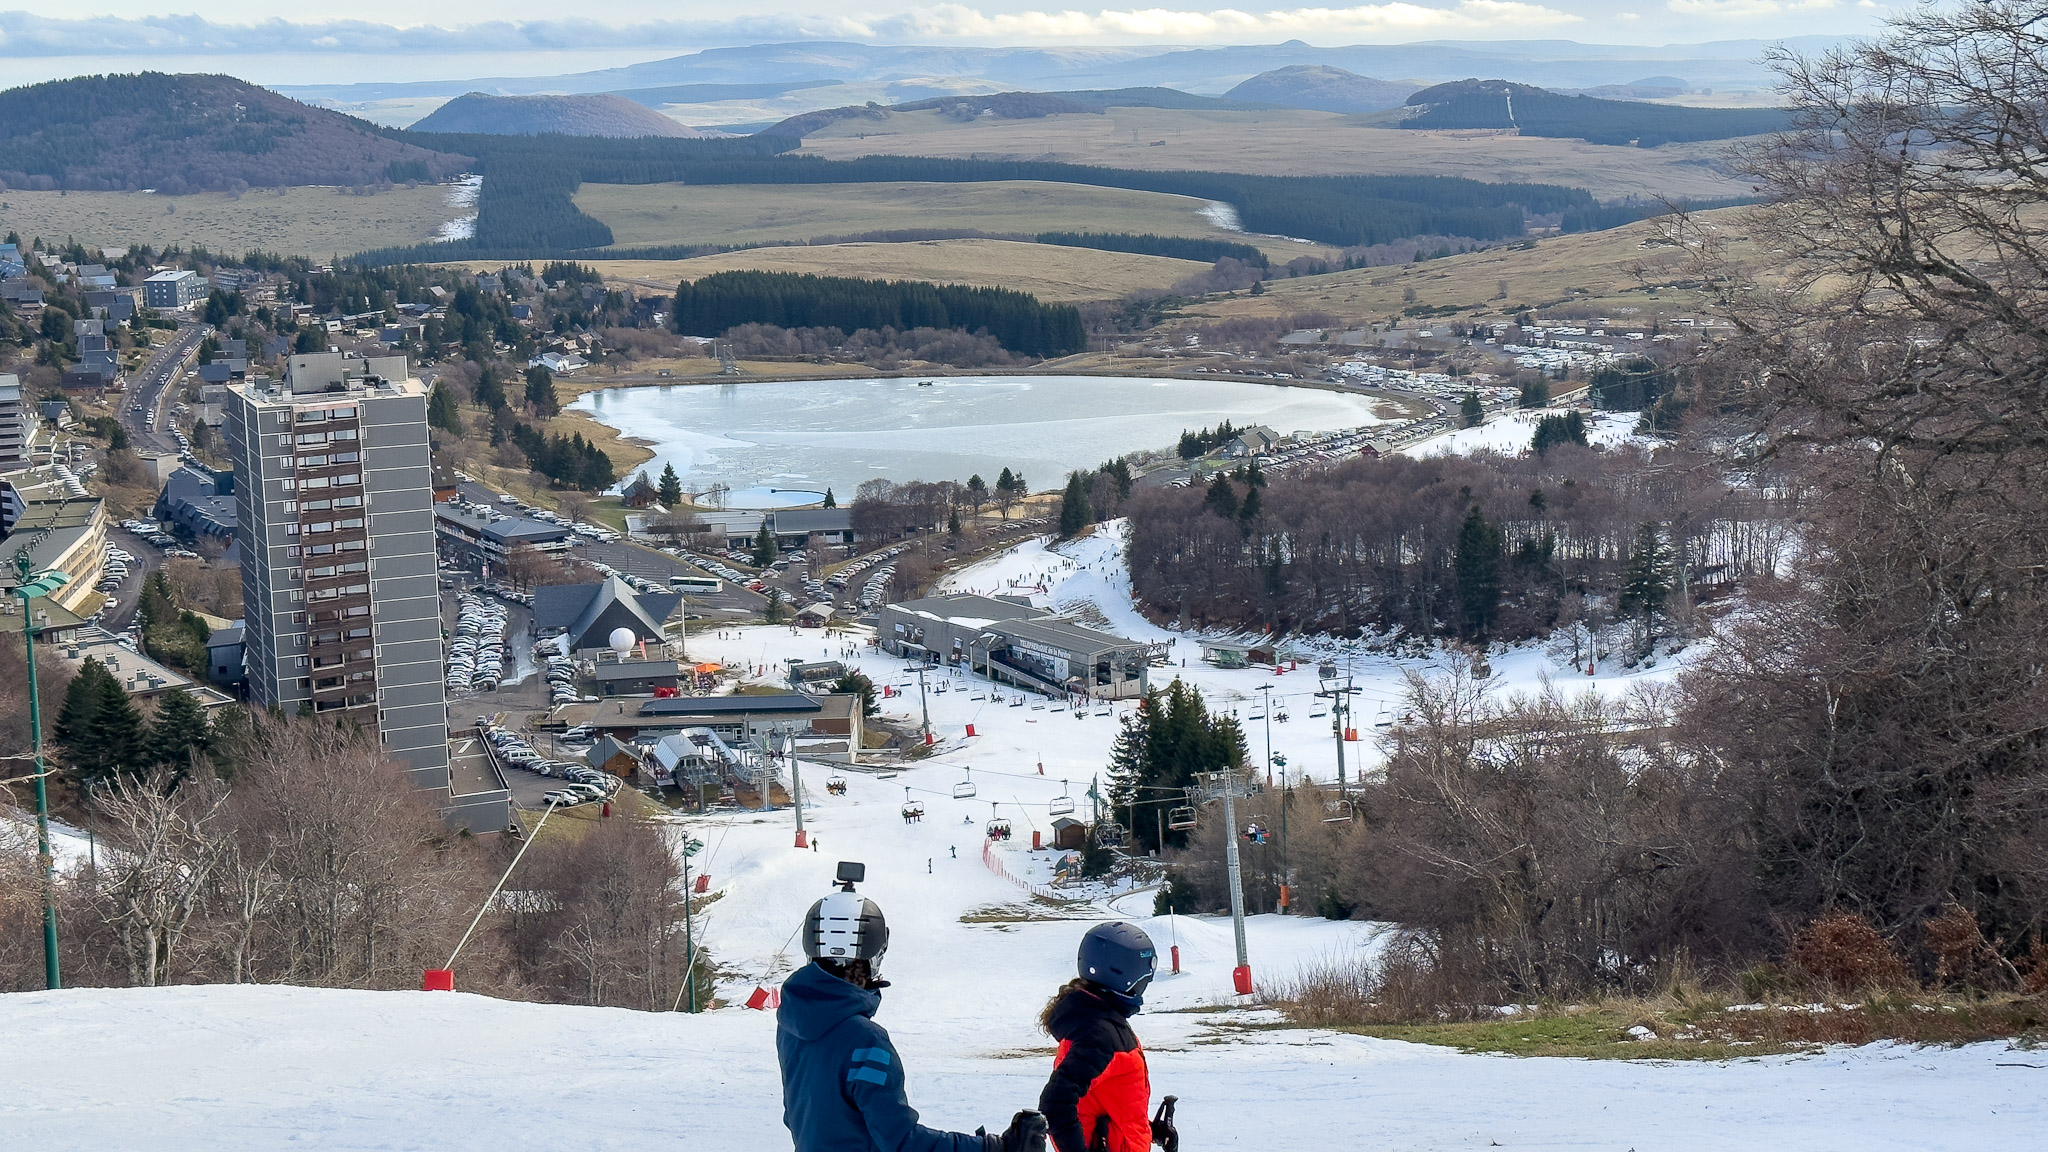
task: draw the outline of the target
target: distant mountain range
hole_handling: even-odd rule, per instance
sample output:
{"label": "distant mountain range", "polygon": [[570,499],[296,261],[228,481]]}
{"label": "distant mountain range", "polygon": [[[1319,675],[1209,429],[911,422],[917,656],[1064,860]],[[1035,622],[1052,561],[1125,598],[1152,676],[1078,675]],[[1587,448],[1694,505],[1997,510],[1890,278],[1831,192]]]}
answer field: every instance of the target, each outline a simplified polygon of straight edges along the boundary
{"label": "distant mountain range", "polygon": [[468,169],[472,159],[405,144],[365,121],[304,104],[229,76],[146,74],[81,77],[0,91],[0,186],[31,189],[192,191],[306,185],[364,185],[387,181],[440,181]]}
{"label": "distant mountain range", "polygon": [[[1303,42],[1194,49],[1118,48],[990,48],[807,42],[720,48],[617,68],[554,76],[476,78],[393,83],[286,86],[279,89],[303,99],[351,103],[455,96],[472,90],[500,94],[615,92],[646,103],[700,103],[751,96],[858,82],[916,80],[931,86],[931,95],[1008,90],[1066,90],[1158,86],[1217,96],[1260,74],[1296,66],[1327,66],[1358,74],[1428,83],[1487,75],[1549,88],[1580,89],[1635,82],[1645,76],[1674,79],[1689,89],[1767,89],[1777,78],[1759,60],[1776,43],[1811,52],[1840,42],[1838,37],[1801,37],[1782,41],[1745,40],[1656,47],[1589,45],[1567,41],[1437,42],[1316,47]],[[644,90],[683,87],[700,89],[657,100],[640,95]],[[846,102],[821,90],[817,108]],[[701,88],[712,84],[750,90],[716,94]]]}
{"label": "distant mountain range", "polygon": [[702,138],[710,134],[684,125],[624,96],[599,93],[580,94],[497,96],[474,92],[453,99],[410,127],[415,131],[512,135],[559,134],[577,136]]}
{"label": "distant mountain range", "polygon": [[1228,99],[1350,114],[1375,112],[1402,106],[1419,85],[1378,80],[1328,65],[1294,65],[1261,73],[1233,87],[1226,95]]}

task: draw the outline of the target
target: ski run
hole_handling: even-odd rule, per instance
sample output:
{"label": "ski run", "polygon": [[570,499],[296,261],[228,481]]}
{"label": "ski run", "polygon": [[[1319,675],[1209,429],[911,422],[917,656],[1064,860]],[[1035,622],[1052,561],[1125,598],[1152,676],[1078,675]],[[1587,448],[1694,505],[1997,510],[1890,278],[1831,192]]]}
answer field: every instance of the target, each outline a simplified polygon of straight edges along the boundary
{"label": "ski run", "polygon": [[[1050,832],[1049,804],[1064,795],[1084,813],[1119,723],[1116,716],[990,699],[986,685],[943,672],[926,678],[936,754],[891,777],[806,764],[802,789],[815,850],[795,850],[793,812],[727,811],[678,823],[706,846],[692,861],[716,893],[696,927],[725,977],[717,992],[728,1005],[775,986],[803,959],[795,934],[806,907],[829,889],[837,860],[860,860],[892,930],[881,1013],[904,1059],[912,1102],[935,1128],[999,1130],[1015,1109],[1033,1106],[1051,1064],[1052,1042],[1035,1028],[1038,1009],[1071,972],[1075,945],[1091,922],[1126,918],[1180,954],[1181,974],[1161,973],[1134,1025],[1148,1051],[1155,1095],[1176,1094],[1186,1148],[1320,1149],[1919,1150],[2028,1147],[2048,1119],[2048,1057],[1994,1043],[1947,1049],[1882,1045],[1725,1062],[1636,1062],[1500,1057],[1293,1027],[1231,995],[1232,937],[1228,918],[1152,916],[1152,892],[1112,892],[1054,911],[1024,887],[1048,881],[1051,852],[1030,852],[1031,831]],[[6,1149],[193,1152],[286,1149],[680,1149],[741,1152],[786,1149],[771,1013],[730,1006],[695,1016],[539,1005],[444,993],[331,991],[267,985],[25,993],[0,998],[0,1132]],[[1113,525],[1072,545],[1026,544],[952,576],[946,590],[1029,594],[1134,638],[1172,642],[1171,669],[1153,669],[1155,688],[1179,674],[1243,720],[1254,763],[1264,762],[1266,722],[1292,770],[1328,780],[1335,768],[1328,719],[1315,717],[1316,671],[1220,670],[1201,663],[1195,639],[1159,630],[1134,611]],[[848,658],[881,685],[904,686],[881,703],[895,720],[919,719],[916,677],[864,643],[778,626],[701,631],[690,638],[690,657],[758,667],[771,682],[787,659]],[[1379,926],[1257,915],[1247,922],[1254,980],[1272,986],[1307,964],[1373,950]],[[1496,689],[1621,692],[1673,673],[1682,655],[1647,671],[1570,669],[1531,645],[1492,657]],[[1438,662],[1324,649],[1363,689],[1353,708],[1370,764],[1372,724],[1399,707],[1404,676]],[[998,815],[1017,833],[984,856],[983,825]],[[905,797],[923,802],[923,820],[903,820]],[[844,796],[822,786],[834,773],[848,779]],[[963,780],[976,783],[973,799],[952,798]]]}

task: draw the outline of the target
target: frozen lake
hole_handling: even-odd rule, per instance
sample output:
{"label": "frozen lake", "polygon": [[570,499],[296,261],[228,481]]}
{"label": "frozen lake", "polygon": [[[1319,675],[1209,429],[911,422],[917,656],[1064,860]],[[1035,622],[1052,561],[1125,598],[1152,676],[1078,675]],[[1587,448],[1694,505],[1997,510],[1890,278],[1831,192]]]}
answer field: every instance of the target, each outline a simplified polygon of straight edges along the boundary
{"label": "frozen lake", "polygon": [[733,488],[831,488],[843,503],[864,479],[963,481],[977,473],[991,484],[1005,466],[1022,473],[1035,491],[1052,488],[1072,469],[1091,468],[1125,453],[1171,447],[1183,429],[1200,429],[1228,420],[1238,426],[1265,425],[1280,433],[1351,428],[1380,422],[1367,396],[1229,381],[1075,376],[936,377],[928,387],[913,379],[814,380],[608,389],[586,394],[572,406],[652,446],[656,457],[644,467],[651,478],[671,463],[688,488],[699,490],[719,481]]}

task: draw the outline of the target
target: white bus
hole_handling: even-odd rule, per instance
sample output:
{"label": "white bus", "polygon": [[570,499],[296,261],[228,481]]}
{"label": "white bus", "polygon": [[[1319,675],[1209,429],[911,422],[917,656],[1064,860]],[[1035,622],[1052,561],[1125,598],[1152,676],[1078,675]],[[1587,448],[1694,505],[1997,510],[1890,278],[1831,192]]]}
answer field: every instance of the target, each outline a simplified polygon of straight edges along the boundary
{"label": "white bus", "polygon": [[679,591],[702,593],[717,593],[723,590],[723,581],[715,577],[676,575],[671,577],[670,583],[672,588]]}

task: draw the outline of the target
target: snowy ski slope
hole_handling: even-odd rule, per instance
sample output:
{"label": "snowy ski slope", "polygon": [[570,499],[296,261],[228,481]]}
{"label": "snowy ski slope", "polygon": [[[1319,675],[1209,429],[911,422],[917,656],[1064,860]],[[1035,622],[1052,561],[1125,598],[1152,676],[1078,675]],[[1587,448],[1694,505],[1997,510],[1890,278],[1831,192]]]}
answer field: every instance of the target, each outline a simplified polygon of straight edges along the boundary
{"label": "snowy ski slope", "polygon": [[[683,822],[707,846],[695,859],[720,894],[698,926],[724,973],[719,995],[734,1003],[802,961],[793,936],[805,907],[827,890],[836,860],[862,860],[893,929],[881,1019],[905,1056],[912,1099],[932,1125],[972,1130],[1034,1103],[1050,1063],[1050,1042],[1033,1027],[1038,1007],[1070,972],[1074,946],[1090,922],[1129,918],[1181,953],[1184,975],[1161,977],[1135,1025],[1150,1054],[1155,1093],[1177,1093],[1188,1148],[1351,1149],[1932,1150],[2030,1146],[2047,1118],[2048,1060],[1995,1043],[1943,1050],[1888,1046],[1711,1064],[1497,1058],[1319,1031],[1258,1029],[1274,1018],[1229,996],[1232,939],[1227,918],[1151,917],[1148,891],[1067,907],[1044,906],[982,862],[982,828],[994,802],[1018,833],[1000,859],[1017,876],[1043,878],[1048,854],[1028,852],[1030,829],[1049,827],[1048,802],[1063,792],[1079,798],[1106,755],[1116,720],[974,700],[976,685],[953,679],[928,698],[944,746],[932,759],[891,778],[853,770],[844,797],[825,794],[826,766],[802,769],[813,851],[795,849],[792,811],[724,813]],[[39,992],[0,997],[0,1148],[230,1152],[278,1149],[685,1149],[715,1152],[785,1149],[770,1014],[732,1007],[693,1017],[509,1003],[458,993],[378,993],[265,987]],[[1047,602],[1093,605],[1119,630],[1161,636],[1131,610],[1111,531],[1057,553],[1029,544],[960,575],[955,586],[986,591],[1042,582]],[[1248,714],[1254,689],[1270,680],[1296,718],[1274,728],[1275,748],[1321,777],[1333,758],[1326,720],[1308,720],[1313,672],[1226,672],[1199,666],[1193,644],[1174,646],[1213,703]],[[1250,958],[1259,981],[1287,977],[1303,962],[1374,948],[1376,926],[1261,915],[1249,919]],[[839,641],[777,627],[692,636],[692,656],[766,666],[836,654]],[[1406,662],[1352,654],[1351,667],[1391,707]],[[1495,659],[1496,678],[1526,689],[1551,669],[1533,649]],[[913,683],[895,660],[866,654],[856,661],[883,683]],[[901,819],[905,787],[927,808],[921,823]],[[1602,692],[1627,688],[1629,676],[1579,677]],[[899,718],[916,714],[915,689],[886,703]],[[952,785],[971,777],[979,795],[955,801]],[[1263,754],[1262,725],[1250,724],[1255,758]]]}

